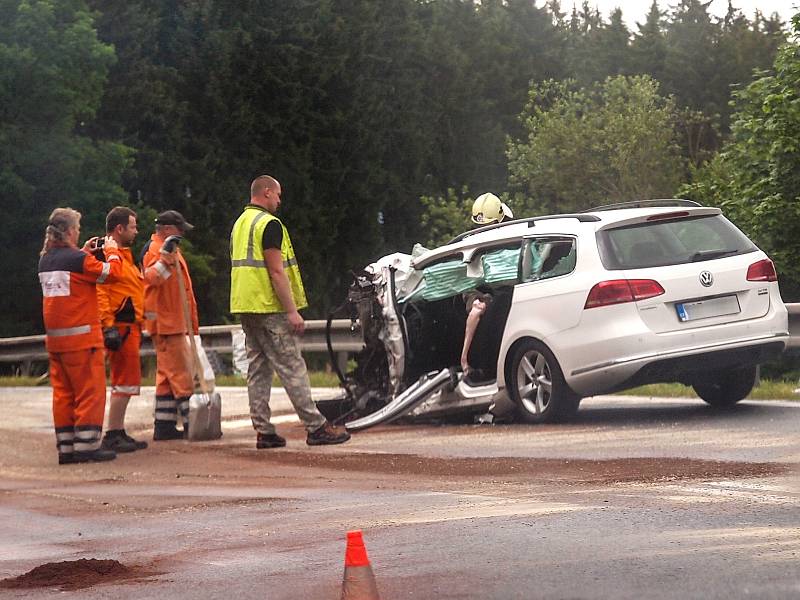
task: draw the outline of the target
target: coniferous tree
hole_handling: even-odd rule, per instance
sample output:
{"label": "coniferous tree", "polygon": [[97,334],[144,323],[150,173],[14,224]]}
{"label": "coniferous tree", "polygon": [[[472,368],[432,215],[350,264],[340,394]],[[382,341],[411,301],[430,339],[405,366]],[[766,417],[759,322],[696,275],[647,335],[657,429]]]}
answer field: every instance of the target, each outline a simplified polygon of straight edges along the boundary
{"label": "coniferous tree", "polygon": [[609,22],[600,28],[596,46],[597,53],[603,57],[602,77],[628,74],[632,72],[630,45],[631,33],[624,22],[622,10],[617,8],[610,13]]}
{"label": "coniferous tree", "polygon": [[568,75],[584,86],[604,77],[607,66],[602,55],[597,51],[605,24],[601,14],[597,8],[592,8],[588,0],[584,0],[579,10],[574,4],[570,17],[568,27]]}
{"label": "coniferous tree", "polygon": [[647,74],[659,81],[664,81],[665,59],[667,50],[664,28],[664,12],[660,10],[658,0],[653,0],[644,23],[637,23],[638,32],[634,34],[631,46],[631,70],[635,73]]}
{"label": "coniferous tree", "polygon": [[708,12],[708,4],[698,0],[681,0],[673,12],[667,26],[667,51],[665,59],[664,90],[676,96],[680,104],[696,110],[704,110],[707,114],[720,115],[724,109],[728,99],[727,87],[718,69],[718,59],[717,46],[721,32],[719,25],[713,21]]}

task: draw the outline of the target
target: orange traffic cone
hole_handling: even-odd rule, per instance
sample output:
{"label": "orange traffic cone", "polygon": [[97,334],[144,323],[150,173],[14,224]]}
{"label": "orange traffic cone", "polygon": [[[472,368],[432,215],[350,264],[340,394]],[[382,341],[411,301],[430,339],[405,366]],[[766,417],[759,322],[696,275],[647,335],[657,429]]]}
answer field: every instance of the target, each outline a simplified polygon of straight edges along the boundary
{"label": "orange traffic cone", "polygon": [[347,541],[344,576],[342,590],[341,600],[379,600],[379,596],[374,575],[368,558],[361,530],[347,532]]}

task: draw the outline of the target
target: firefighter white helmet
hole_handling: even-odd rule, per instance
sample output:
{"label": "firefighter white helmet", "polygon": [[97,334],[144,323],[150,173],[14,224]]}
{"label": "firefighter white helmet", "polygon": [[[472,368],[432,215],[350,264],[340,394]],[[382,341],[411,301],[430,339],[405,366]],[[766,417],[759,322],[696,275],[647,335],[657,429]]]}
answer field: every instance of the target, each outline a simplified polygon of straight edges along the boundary
{"label": "firefighter white helmet", "polygon": [[500,201],[498,197],[491,193],[485,193],[477,197],[473,204],[471,221],[479,225],[487,225],[501,222],[507,219],[513,219],[513,214],[509,207]]}

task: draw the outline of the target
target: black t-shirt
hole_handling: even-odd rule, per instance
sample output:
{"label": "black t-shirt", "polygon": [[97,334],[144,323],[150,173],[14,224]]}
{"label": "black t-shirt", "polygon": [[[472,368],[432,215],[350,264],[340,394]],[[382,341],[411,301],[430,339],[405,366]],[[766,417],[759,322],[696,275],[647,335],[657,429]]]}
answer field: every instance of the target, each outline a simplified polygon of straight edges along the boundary
{"label": "black t-shirt", "polygon": [[282,245],[282,236],[283,238],[282,228],[279,222],[273,219],[265,227],[262,238],[262,246],[264,250],[269,249],[276,249],[280,250]]}

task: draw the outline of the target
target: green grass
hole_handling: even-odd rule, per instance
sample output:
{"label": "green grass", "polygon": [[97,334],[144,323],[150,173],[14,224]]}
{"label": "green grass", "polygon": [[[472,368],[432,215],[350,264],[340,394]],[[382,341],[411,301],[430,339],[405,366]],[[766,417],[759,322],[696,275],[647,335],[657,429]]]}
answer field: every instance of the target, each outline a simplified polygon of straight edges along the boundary
{"label": "green grass", "polygon": [[[760,385],[754,389],[747,398],[768,400],[785,399],[794,400],[800,397],[792,392],[800,386],[797,381],[783,381],[761,380]],[[647,385],[620,392],[620,395],[648,396],[657,397],[687,397],[692,398],[697,396],[691,387],[675,383]]]}
{"label": "green grass", "polygon": [[[339,380],[335,373],[331,373],[323,371],[309,371],[309,378],[311,383],[311,387],[339,387]],[[246,380],[243,376],[233,375],[216,376],[216,386],[242,386],[246,385]],[[273,385],[278,386],[282,385],[277,375],[273,379]]]}
{"label": "green grass", "polygon": [[[797,381],[773,380],[762,380],[759,386],[755,388],[748,397],[754,399],[763,399],[768,400],[777,399],[800,400],[800,396],[792,391],[800,386]],[[697,397],[691,387],[675,383],[647,385],[620,392],[620,395],[626,395],[652,397]],[[13,386],[30,387],[49,384],[49,380],[31,376],[0,376],[0,387],[9,387]],[[309,376],[312,387],[339,387],[339,382],[335,373],[323,371],[310,371]],[[216,386],[246,386],[246,378],[235,375],[221,375],[216,378]],[[142,385],[154,385],[154,377],[150,376],[143,379]],[[276,375],[272,383],[277,386],[281,385]]]}
{"label": "green grass", "polygon": [[697,397],[692,388],[681,384],[665,383],[660,384],[651,384],[638,387],[623,391],[618,393],[619,395],[663,397]]}
{"label": "green grass", "polygon": [[[49,385],[49,379],[30,376],[0,376],[0,387],[11,387],[15,386],[24,387],[33,387],[39,385]],[[335,373],[330,373],[323,371],[309,371],[309,376],[312,387],[339,387],[339,380]],[[216,378],[216,386],[246,386],[246,378],[235,375],[221,375]],[[143,377],[142,385],[149,386],[154,385],[154,375]],[[273,380],[273,385],[277,386],[281,385],[277,375]]]}
{"label": "green grass", "polygon": [[13,386],[26,387],[33,387],[40,384],[40,378],[31,376],[0,376],[0,387],[9,387]]}

